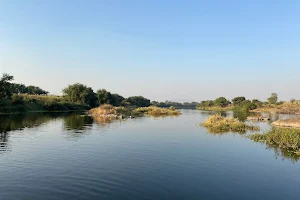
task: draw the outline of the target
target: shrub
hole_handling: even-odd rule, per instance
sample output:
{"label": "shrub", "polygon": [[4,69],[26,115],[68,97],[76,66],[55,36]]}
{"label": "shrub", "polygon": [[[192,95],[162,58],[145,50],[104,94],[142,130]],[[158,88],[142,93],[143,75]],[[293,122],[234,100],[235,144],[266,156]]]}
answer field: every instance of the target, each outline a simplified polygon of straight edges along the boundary
{"label": "shrub", "polygon": [[263,134],[256,134],[248,136],[251,139],[255,141],[264,141],[269,145],[273,146],[277,146],[284,149],[289,149],[295,151],[299,151],[300,147],[300,129],[286,128],[273,128],[267,132]]}
{"label": "shrub", "polygon": [[171,108],[161,108],[153,106],[149,106],[151,107],[143,107],[135,109],[134,112],[135,114],[140,115],[145,114],[155,116],[176,116],[181,114],[182,113],[174,108],[174,107],[170,109]]}
{"label": "shrub", "polygon": [[223,97],[220,97],[214,100],[214,105],[218,106],[225,107],[231,103],[231,102],[227,100],[227,99]]}
{"label": "shrub", "polygon": [[13,105],[23,105],[24,103],[24,97],[20,95],[14,94],[13,95],[11,101]]}
{"label": "shrub", "polygon": [[245,132],[248,130],[259,130],[259,127],[246,124],[246,123],[240,121],[239,119],[235,118],[228,118],[224,117],[220,114],[216,114],[212,115],[204,122],[201,124],[205,127],[211,132],[215,133],[230,132]]}

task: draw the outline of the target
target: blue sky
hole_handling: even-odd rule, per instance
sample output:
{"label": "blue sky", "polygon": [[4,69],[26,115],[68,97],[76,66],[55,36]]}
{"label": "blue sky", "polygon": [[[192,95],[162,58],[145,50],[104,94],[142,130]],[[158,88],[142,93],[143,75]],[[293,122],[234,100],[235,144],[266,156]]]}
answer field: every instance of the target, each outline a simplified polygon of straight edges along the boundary
{"label": "blue sky", "polygon": [[90,86],[95,90],[103,88],[123,96],[142,95],[153,100],[165,101],[163,100],[198,101],[223,96],[230,98],[241,95],[251,98],[265,99],[273,92],[277,92],[280,99],[300,98],[300,1],[296,0],[255,0],[249,1],[231,0],[225,1],[221,0],[193,1],[159,0],[143,1],[139,0],[75,1],[38,1],[28,0],[24,1],[2,0],[0,4],[0,72],[6,72],[15,76],[15,82],[37,85],[54,94],[61,94],[61,90],[69,84],[79,82]]}

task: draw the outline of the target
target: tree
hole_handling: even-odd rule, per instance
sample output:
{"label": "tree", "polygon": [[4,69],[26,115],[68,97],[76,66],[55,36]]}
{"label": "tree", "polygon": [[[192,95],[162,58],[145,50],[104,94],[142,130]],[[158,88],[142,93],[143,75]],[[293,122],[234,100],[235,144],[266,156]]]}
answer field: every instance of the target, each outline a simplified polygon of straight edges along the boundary
{"label": "tree", "polygon": [[112,100],[111,104],[115,106],[121,106],[122,105],[122,101],[125,99],[124,97],[118,94],[112,94],[111,97],[112,95]]}
{"label": "tree", "polygon": [[95,107],[97,104],[97,98],[95,94],[91,88],[79,83],[75,83],[77,84],[70,85],[64,89],[63,90],[63,94],[66,99],[71,102],[80,104],[87,105],[91,107]]}
{"label": "tree", "polygon": [[129,103],[130,105],[140,107],[146,107],[150,106],[150,100],[141,96],[133,96],[131,97],[130,97],[124,100],[123,103],[124,101],[127,105]]}
{"label": "tree", "polygon": [[268,99],[268,103],[271,104],[276,104],[277,100],[278,100],[278,96],[277,93],[272,93],[270,97]]}
{"label": "tree", "polygon": [[35,86],[29,85],[31,86],[27,86],[26,91],[26,93],[33,95],[46,95],[50,92],[48,92],[36,86]]}
{"label": "tree", "polygon": [[104,89],[100,89],[99,91],[98,89],[96,96],[97,94],[98,101],[98,105],[107,104],[112,104],[113,98],[111,93]]}
{"label": "tree", "polygon": [[246,98],[242,96],[238,97],[234,97],[236,98],[232,99],[233,104],[236,105],[237,105],[246,100]]}
{"label": "tree", "polygon": [[214,100],[214,105],[218,106],[225,107],[231,103],[231,102],[227,100],[227,99],[223,97],[220,97]]}
{"label": "tree", "polygon": [[12,92],[15,94],[23,94],[28,93],[27,87],[23,84],[18,84],[14,83],[13,85],[12,83]]}
{"label": "tree", "polygon": [[201,101],[199,105],[199,107],[209,107],[214,106],[214,102],[211,100],[207,100],[205,101]]}
{"label": "tree", "polygon": [[1,79],[0,80],[0,99],[10,99],[12,95],[12,91],[11,84],[10,82],[14,79],[13,76],[12,76],[8,74],[4,73]]}

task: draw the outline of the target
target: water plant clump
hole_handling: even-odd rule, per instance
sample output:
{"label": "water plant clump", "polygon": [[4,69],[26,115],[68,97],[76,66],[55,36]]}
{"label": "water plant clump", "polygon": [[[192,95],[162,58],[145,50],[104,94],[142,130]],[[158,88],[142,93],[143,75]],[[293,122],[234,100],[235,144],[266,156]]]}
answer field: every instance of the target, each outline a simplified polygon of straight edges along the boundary
{"label": "water plant clump", "polygon": [[233,132],[238,132],[243,133],[247,131],[248,130],[257,131],[261,129],[257,126],[249,125],[243,122],[236,118],[227,118],[223,116],[220,114],[213,114],[215,115],[211,115],[206,121],[202,123],[202,127],[203,126],[209,130],[209,131],[214,133]]}
{"label": "water plant clump", "polygon": [[133,113],[137,115],[142,115],[144,114],[154,116],[156,117],[161,116],[177,116],[181,114],[181,112],[176,109],[172,106],[169,108],[160,108],[155,106],[152,106],[148,107],[141,107],[134,110]]}
{"label": "water plant clump", "polygon": [[254,141],[259,142],[265,142],[269,145],[273,146],[277,146],[277,147],[290,150],[297,153],[298,154],[300,150],[300,129],[290,128],[279,128],[275,127],[265,133],[261,134],[254,134],[247,136]]}

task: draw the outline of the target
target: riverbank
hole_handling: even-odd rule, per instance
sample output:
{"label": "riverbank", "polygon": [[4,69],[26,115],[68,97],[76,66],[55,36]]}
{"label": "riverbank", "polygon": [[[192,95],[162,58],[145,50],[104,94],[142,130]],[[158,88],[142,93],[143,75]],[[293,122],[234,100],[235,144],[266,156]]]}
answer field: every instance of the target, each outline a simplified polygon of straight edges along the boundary
{"label": "riverbank", "polygon": [[250,111],[251,112],[259,112],[257,113],[266,112],[272,113],[285,114],[295,114],[300,115],[300,105],[297,103],[288,102],[284,102],[284,103],[279,105],[273,104],[267,104],[255,109]]}
{"label": "riverbank", "polygon": [[62,97],[58,96],[54,96],[32,95],[13,95],[12,99],[10,100],[1,100],[0,103],[0,114],[16,114],[32,112],[57,112],[80,111],[84,111],[89,109],[89,107],[84,105],[73,103],[67,101]]}
{"label": "riverbank", "polygon": [[289,119],[279,120],[272,123],[273,126],[280,127],[298,128],[300,128],[300,118],[291,118]]}

